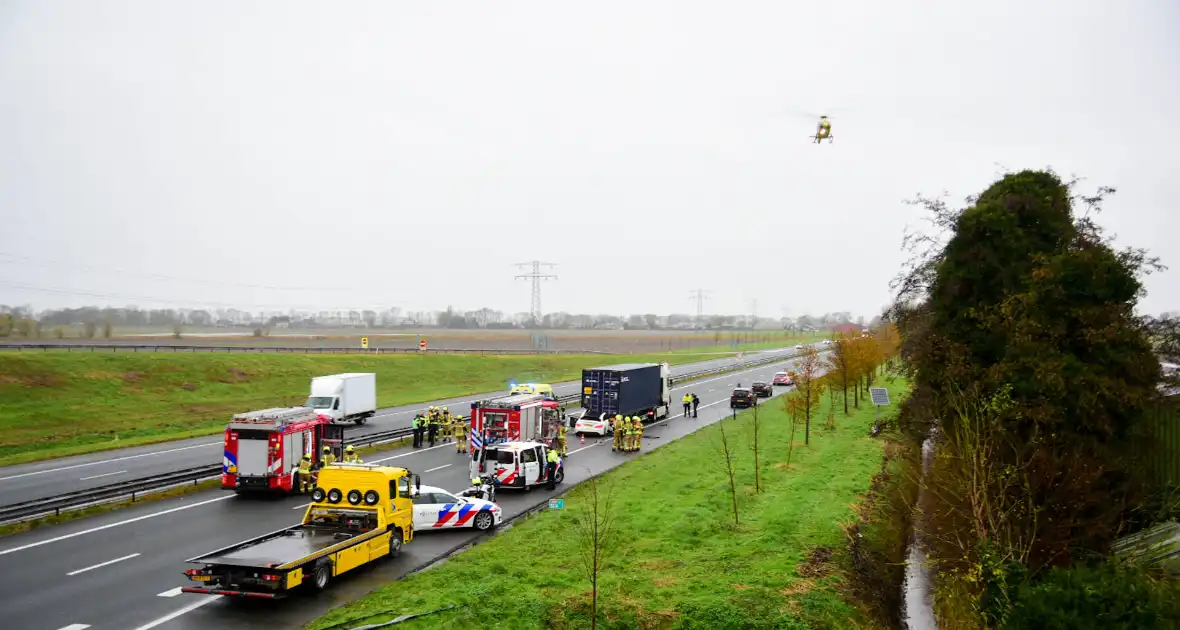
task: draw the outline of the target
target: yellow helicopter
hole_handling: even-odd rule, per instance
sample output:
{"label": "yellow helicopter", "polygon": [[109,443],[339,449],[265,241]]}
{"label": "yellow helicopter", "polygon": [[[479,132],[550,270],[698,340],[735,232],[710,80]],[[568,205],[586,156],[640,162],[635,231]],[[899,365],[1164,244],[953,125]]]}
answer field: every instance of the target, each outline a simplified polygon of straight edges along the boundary
{"label": "yellow helicopter", "polygon": [[833,140],[831,123],[827,115],[820,115],[818,121],[815,135],[811,136],[810,137],[815,144],[820,144],[823,140],[827,140],[830,144]]}

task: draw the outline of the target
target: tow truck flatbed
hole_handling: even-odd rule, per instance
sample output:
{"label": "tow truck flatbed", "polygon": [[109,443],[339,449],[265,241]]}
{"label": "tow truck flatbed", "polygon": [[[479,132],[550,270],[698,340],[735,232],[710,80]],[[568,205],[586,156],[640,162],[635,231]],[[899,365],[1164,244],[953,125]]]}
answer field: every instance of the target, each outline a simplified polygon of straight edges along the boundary
{"label": "tow truck flatbed", "polygon": [[192,563],[215,564],[268,569],[279,568],[291,563],[313,559],[335,546],[348,546],[356,538],[366,533],[347,533],[331,527],[296,525],[201,556],[186,561]]}

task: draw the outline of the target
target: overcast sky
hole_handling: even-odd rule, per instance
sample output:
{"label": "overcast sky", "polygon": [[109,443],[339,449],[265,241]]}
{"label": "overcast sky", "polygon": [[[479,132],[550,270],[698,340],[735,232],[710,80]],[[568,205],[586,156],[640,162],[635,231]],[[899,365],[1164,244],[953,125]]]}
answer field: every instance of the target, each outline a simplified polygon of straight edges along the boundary
{"label": "overcast sky", "polygon": [[[1147,313],[1180,308],[1180,186],[1175,157],[1180,148],[1180,3],[1155,0],[845,1],[347,2],[1,1],[0,25],[0,302],[49,307],[91,304],[164,306],[477,308],[528,310],[529,289],[512,263],[536,259],[559,264],[543,290],[544,311],[640,313],[696,310],[689,290],[711,290],[708,312],[747,313],[756,299],[761,316],[842,311],[871,315],[889,300],[888,282],[899,270],[902,230],[922,215],[901,202],[917,193],[975,194],[1005,169],[1047,167],[1120,189],[1101,218],[1123,244],[1148,247],[1176,269],[1148,279]],[[812,112],[834,117],[834,143],[814,146]]]}

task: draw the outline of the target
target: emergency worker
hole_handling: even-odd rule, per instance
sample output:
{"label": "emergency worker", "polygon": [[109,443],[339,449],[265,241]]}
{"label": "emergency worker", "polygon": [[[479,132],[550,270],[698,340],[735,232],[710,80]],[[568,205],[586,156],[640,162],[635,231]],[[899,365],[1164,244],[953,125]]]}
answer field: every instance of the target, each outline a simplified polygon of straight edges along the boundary
{"label": "emergency worker", "polygon": [[641,416],[636,416],[634,419],[635,436],[634,451],[640,451],[642,444],[642,439],[644,428]]}
{"label": "emergency worker", "polygon": [[691,417],[692,396],[690,393],[686,393],[682,398],[683,410],[683,417]]}
{"label": "emergency worker", "polygon": [[362,463],[359,456],[352,445],[350,445],[345,448],[345,452],[343,462],[348,463]]}
{"label": "emergency worker", "polygon": [[298,466],[299,482],[299,487],[300,493],[306,494],[310,491],[313,484],[312,474],[311,470],[312,462],[310,455],[304,455]]}
{"label": "emergency worker", "polygon": [[413,437],[412,446],[415,448],[419,448],[421,444],[421,414],[416,414],[412,421]]}
{"label": "emergency worker", "polygon": [[700,399],[694,392],[692,395],[692,414],[693,418],[697,418],[699,403],[700,405]]}
{"label": "emergency worker", "polygon": [[624,452],[630,452],[634,450],[634,443],[635,431],[632,417],[627,417],[623,419],[624,442]]}
{"label": "emergency worker", "polygon": [[462,416],[457,416],[454,428],[456,443],[456,452],[460,454],[466,454],[467,450],[468,427],[464,421]]}
{"label": "emergency worker", "polygon": [[453,418],[444,406],[441,418],[442,441],[445,443],[449,442],[453,436]]}
{"label": "emergency worker", "polygon": [[612,451],[622,451],[624,446],[624,435],[623,418],[621,415],[617,415],[611,420],[613,442],[612,443]]}
{"label": "emergency worker", "polygon": [[548,482],[547,489],[551,490],[555,489],[555,475],[560,458],[555,449],[548,449],[547,460],[547,476]]}
{"label": "emergency worker", "polygon": [[428,430],[428,439],[431,447],[434,447],[441,421],[441,417],[437,412],[428,418],[427,432]]}
{"label": "emergency worker", "polygon": [[560,424],[557,428],[556,443],[557,449],[562,457],[565,457],[568,453],[567,432],[567,428],[564,424]]}
{"label": "emergency worker", "polygon": [[321,468],[330,464],[334,463],[336,460],[335,454],[334,454],[329,446],[324,446],[322,450],[323,454],[321,458],[320,463]]}

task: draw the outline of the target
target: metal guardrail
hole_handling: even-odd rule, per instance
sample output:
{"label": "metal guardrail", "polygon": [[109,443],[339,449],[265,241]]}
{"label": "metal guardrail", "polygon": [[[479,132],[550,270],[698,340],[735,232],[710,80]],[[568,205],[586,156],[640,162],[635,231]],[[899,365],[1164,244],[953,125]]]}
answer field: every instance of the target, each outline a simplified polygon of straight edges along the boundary
{"label": "metal guardrail", "polygon": [[0,343],[0,350],[35,351],[63,350],[67,352],[125,351],[136,352],[207,352],[275,354],[455,354],[500,355],[611,354],[605,351],[581,349],[460,349],[374,348],[336,347],[247,346],[225,346],[134,344],[46,344]]}
{"label": "metal guardrail", "polygon": [[0,525],[51,515],[60,515],[62,511],[74,510],[128,498],[134,501],[140,494],[156,492],[190,483],[196,485],[201,481],[219,476],[222,469],[222,464],[213,464],[110,484],[85,490],[81,490],[50,497],[26,501],[0,507]]}
{"label": "metal guardrail", "polygon": [[[219,477],[222,472],[222,464],[218,463],[109,484],[104,486],[12,504],[0,507],[0,524],[7,524],[46,516],[129,498],[133,501],[140,495],[157,492],[191,483],[195,485],[202,481]],[[786,355],[772,355],[758,359],[683,374],[669,379],[672,385],[712,375],[743,370],[795,358],[798,354]],[[358,436],[344,442],[355,447],[369,447],[409,437],[414,433],[412,428],[400,428]],[[559,402],[566,404],[580,400],[580,394],[574,393],[557,397]]]}

